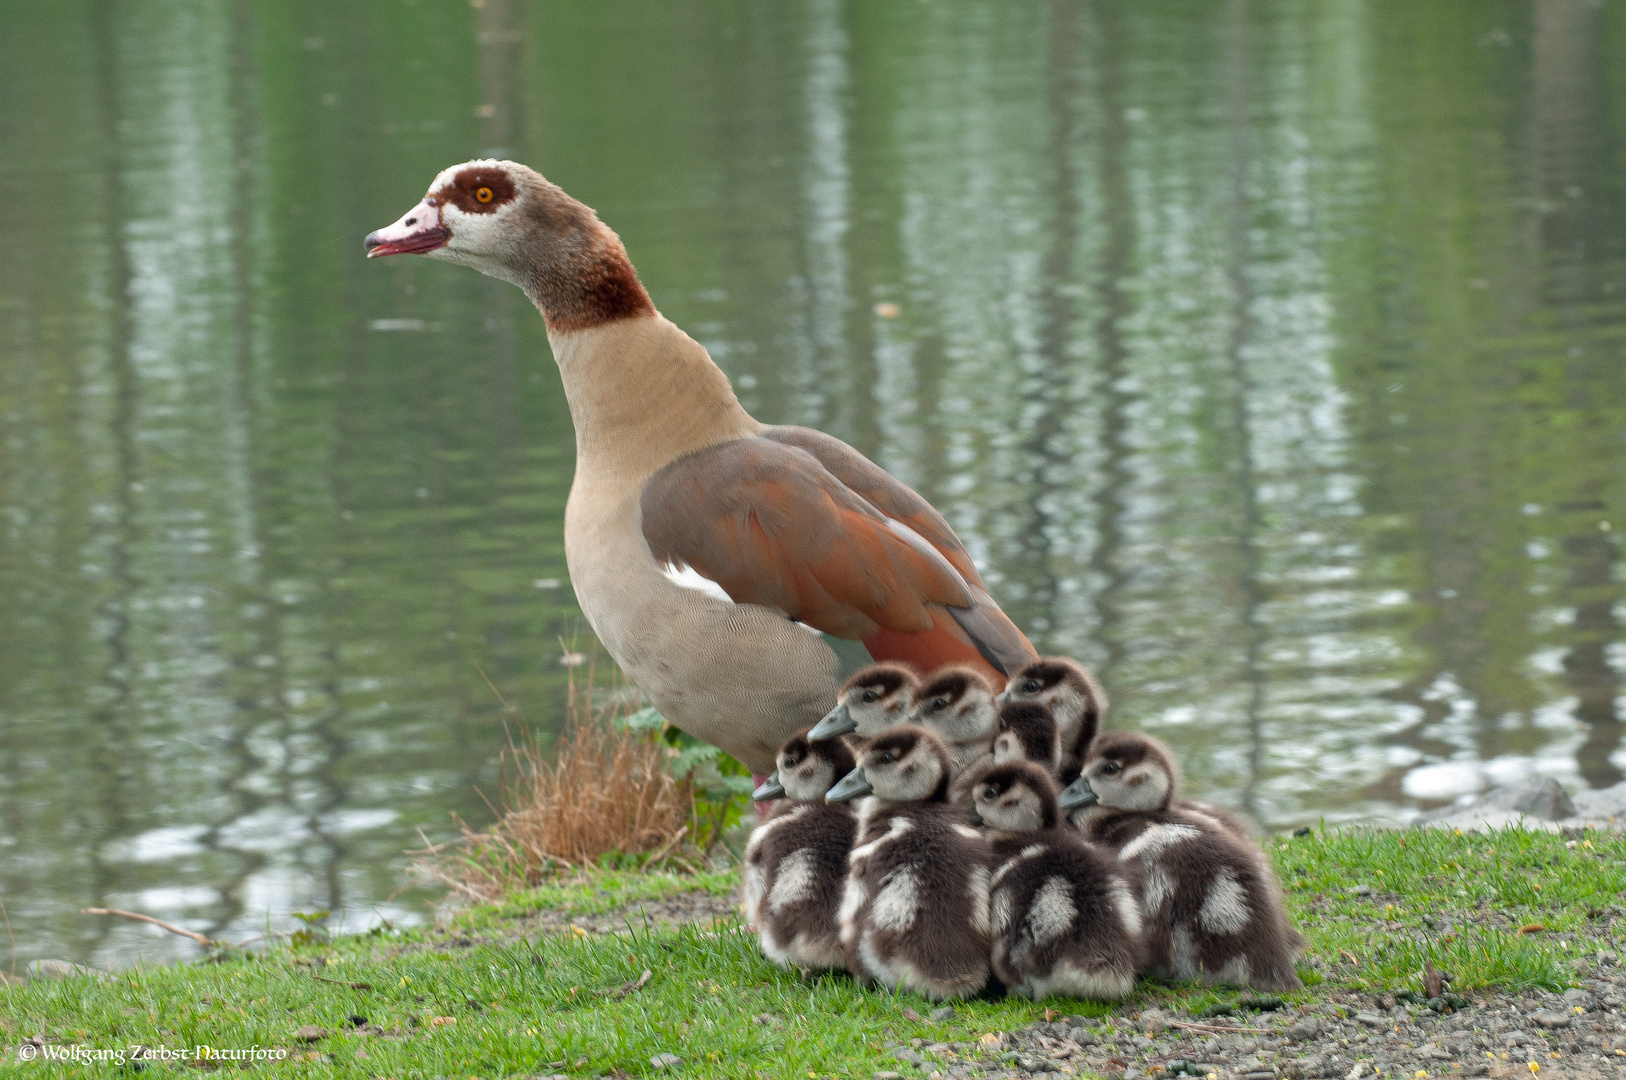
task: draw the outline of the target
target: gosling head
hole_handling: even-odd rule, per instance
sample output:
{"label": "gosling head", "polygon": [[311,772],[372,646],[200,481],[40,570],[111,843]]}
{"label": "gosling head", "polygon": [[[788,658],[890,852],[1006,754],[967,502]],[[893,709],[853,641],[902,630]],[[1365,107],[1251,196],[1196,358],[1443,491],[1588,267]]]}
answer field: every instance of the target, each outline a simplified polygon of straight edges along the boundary
{"label": "gosling head", "polygon": [[1002,832],[1025,833],[1055,828],[1059,816],[1055,784],[1046,769],[1032,762],[1017,761],[994,766],[979,777],[972,793],[977,818],[988,827]]}
{"label": "gosling head", "polygon": [[809,732],[809,738],[818,741],[833,739],[842,734],[855,733],[863,738],[871,738],[889,728],[907,721],[918,679],[912,669],[898,663],[882,663],[868,666],[853,674],[838,690],[836,706]]}
{"label": "gosling head", "polygon": [[565,332],[584,329],[617,319],[654,314],[655,309],[626,256],[621,240],[586,206],[526,166],[513,161],[482,159],[451,166],[435,177],[423,199],[396,222],[369,234],[364,241],[368,258],[400,254],[418,254],[470,266],[487,275],[521,286],[542,311],[550,331]]}
{"label": "gosling head", "polygon": [[856,763],[850,748],[841,740],[813,742],[808,739],[808,732],[804,730],[792,736],[781,749],[776,760],[776,770],[753,794],[754,800],[761,801],[783,797],[796,801],[822,801],[828,791],[855,768]]}
{"label": "gosling head", "polygon": [[1060,807],[1068,812],[1096,805],[1117,811],[1159,811],[1167,809],[1178,788],[1178,773],[1168,749],[1155,739],[1137,732],[1121,731],[1101,734],[1094,741],[1080,777],[1061,794]]}
{"label": "gosling head", "polygon": [[910,721],[930,728],[951,746],[990,745],[998,732],[998,721],[993,689],[979,671],[966,667],[951,666],[938,670],[915,689]]}
{"label": "gosling head", "polygon": [[1000,697],[1001,702],[1036,702],[1050,708],[1066,750],[1083,753],[1097,732],[1109,704],[1105,693],[1093,675],[1076,661],[1065,657],[1044,657],[1019,667],[1010,677]]}
{"label": "gosling head", "polygon": [[947,798],[950,775],[950,756],[942,741],[930,730],[914,725],[902,725],[887,730],[865,744],[857,755],[858,767],[826,795],[827,801],[844,801],[869,793],[888,803],[941,801]]}
{"label": "gosling head", "polygon": [[1040,703],[1023,701],[1007,702],[998,709],[999,732],[993,744],[993,761],[999,765],[1017,761],[1029,761],[1051,769],[1056,767],[1059,754],[1056,723],[1049,709]]}

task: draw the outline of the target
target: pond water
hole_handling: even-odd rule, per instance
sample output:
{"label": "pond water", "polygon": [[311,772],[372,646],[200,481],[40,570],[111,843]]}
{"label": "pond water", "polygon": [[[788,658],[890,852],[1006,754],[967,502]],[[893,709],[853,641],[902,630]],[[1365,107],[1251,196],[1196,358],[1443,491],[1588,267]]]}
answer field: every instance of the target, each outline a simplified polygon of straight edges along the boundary
{"label": "pond water", "polygon": [[758,418],[817,426],[846,439],[937,503],[966,540],[996,595],[1039,646],[1094,663],[1115,698],[1114,724],[1151,730],[1177,748],[1192,788],[1281,828],[1321,819],[1396,821],[1487,784],[1538,773],[1594,787],[1622,780],[1626,376],[1626,4],[1552,0],[1444,5],[1385,0],[856,4],[834,0],[584,5],[516,0],[66,0],[0,8],[0,15],[0,727],[0,881],[18,961],[53,955],[100,964],[183,954],[179,938],[77,914],[82,905],[135,908],[234,940],[326,907],[351,928],[423,917],[430,894],[403,890],[404,849],[489,819],[504,714],[485,678],[544,732],[561,719],[566,653],[586,642],[563,564],[561,525],[574,442],[540,319],[515,289],[426,259],[363,260],[360,237],[404,212],[443,165],[488,153],[526,160],[595,208],[622,236],[659,307],[707,345]]}

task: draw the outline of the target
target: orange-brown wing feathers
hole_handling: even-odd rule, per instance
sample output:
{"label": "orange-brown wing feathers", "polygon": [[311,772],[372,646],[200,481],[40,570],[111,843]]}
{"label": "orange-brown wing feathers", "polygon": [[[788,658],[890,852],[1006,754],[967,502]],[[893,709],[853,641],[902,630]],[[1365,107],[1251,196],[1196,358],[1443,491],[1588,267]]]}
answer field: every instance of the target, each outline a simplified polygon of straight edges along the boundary
{"label": "orange-brown wing feathers", "polygon": [[941,663],[958,662],[984,665],[990,674],[1007,674],[1038,656],[1033,646],[990,597],[966,549],[941,514],[921,496],[838,439],[816,430],[789,426],[767,427],[760,437],[799,447],[811,454],[839,480],[882,513],[905,524],[928,542],[959,571],[970,587],[972,604],[949,607],[954,620],[941,620],[926,637],[882,634],[863,639],[873,658],[912,662],[927,670]]}
{"label": "orange-brown wing feathers", "polygon": [[685,456],[660,470],[647,484],[641,498],[644,536],[658,562],[689,566],[720,585],[737,602],[760,604],[839,637],[862,639],[882,629],[903,633],[923,631],[933,624],[925,605],[965,607],[973,603],[966,581],[937,548],[893,522],[844,485],[807,451],[769,439],[735,440]]}
{"label": "orange-brown wing feathers", "polygon": [[903,660],[928,671],[946,663],[968,663],[987,668],[990,675],[1009,672],[1038,654],[991,599],[962,544],[942,516],[917,494],[840,441],[810,429],[775,426],[758,437],[732,441],[685,456],[654,474],[642,494],[643,532],[658,563],[691,567],[738,601],[769,607],[835,636],[863,641],[874,660]]}
{"label": "orange-brown wing feathers", "polygon": [[922,497],[839,439],[813,429],[790,426],[774,426],[764,429],[760,437],[807,451],[844,485],[886,516],[905,524],[934,547],[969,583],[978,588],[986,588],[965,548],[941,514]]}

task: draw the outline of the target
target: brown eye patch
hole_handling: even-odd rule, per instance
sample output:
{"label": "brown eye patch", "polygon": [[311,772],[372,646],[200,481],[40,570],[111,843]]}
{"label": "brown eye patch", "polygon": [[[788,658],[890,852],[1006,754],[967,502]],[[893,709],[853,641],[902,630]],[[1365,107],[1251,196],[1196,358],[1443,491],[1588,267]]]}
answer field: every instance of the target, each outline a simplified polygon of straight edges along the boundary
{"label": "brown eye patch", "polygon": [[516,190],[513,182],[506,172],[500,169],[480,168],[469,168],[456,173],[449,184],[433,193],[442,203],[454,206],[467,213],[491,213],[514,198]]}

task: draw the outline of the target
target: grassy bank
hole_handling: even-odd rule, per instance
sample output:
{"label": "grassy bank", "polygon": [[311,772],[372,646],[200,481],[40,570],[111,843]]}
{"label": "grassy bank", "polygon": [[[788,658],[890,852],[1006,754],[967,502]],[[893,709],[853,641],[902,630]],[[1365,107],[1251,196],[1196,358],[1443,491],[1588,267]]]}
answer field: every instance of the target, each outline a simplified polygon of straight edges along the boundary
{"label": "grassy bank", "polygon": [[[869,1077],[878,1070],[924,1075],[886,1053],[887,1044],[912,1039],[970,1042],[1041,1019],[1046,1006],[1013,999],[960,1004],[950,1020],[933,1024],[929,1001],[857,990],[846,977],[803,978],[764,962],[737,922],[667,929],[636,925],[619,934],[595,934],[558,926],[560,913],[604,915],[634,902],[694,891],[726,896],[735,884],[729,874],[686,876],[618,872],[540,888],[464,912],[447,931],[386,932],[278,946],[258,956],[123,972],[107,979],[44,981],[0,991],[0,1030],[9,1067],[42,1074],[129,1076],[117,1063],[44,1064],[45,1049],[113,1052],[137,1044],[171,1049],[277,1047],[289,1057],[252,1066],[261,1075],[451,1077],[651,1075],[653,1057],[675,1055],[682,1075],[744,1077]],[[1611,833],[1570,840],[1549,834],[1352,831],[1269,841],[1297,922],[1311,941],[1304,992],[1289,996],[1289,1008],[1310,1003],[1334,988],[1377,992],[1419,988],[1423,960],[1455,976],[1457,992],[1569,986],[1577,958],[1615,942],[1626,873],[1626,841]],[[1131,1001],[1112,1008],[1069,1001],[1048,1003],[1059,1012],[1109,1020],[1150,1006],[1194,1010],[1239,994],[1146,984]],[[29,1036],[44,1036],[35,1061],[16,1066],[19,1044]],[[545,914],[557,928],[540,930]]]}

